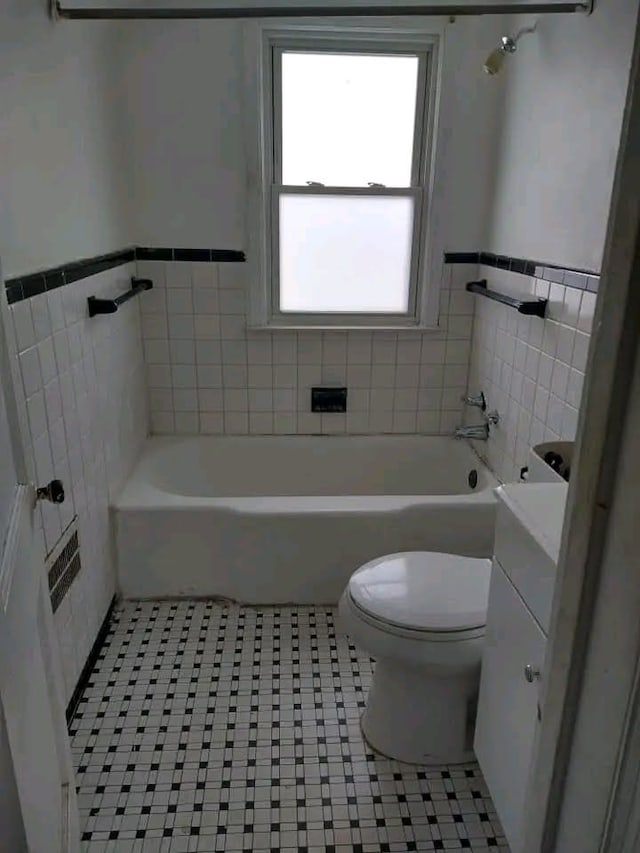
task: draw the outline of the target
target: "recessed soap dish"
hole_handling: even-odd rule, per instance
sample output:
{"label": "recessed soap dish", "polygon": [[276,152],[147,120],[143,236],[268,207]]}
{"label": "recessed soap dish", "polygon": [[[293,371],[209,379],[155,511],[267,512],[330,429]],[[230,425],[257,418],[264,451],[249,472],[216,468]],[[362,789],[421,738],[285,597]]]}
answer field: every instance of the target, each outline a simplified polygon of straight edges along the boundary
{"label": "recessed soap dish", "polygon": [[572,462],[574,446],[574,442],[564,441],[542,443],[531,448],[527,478],[529,482],[566,482],[569,478]]}

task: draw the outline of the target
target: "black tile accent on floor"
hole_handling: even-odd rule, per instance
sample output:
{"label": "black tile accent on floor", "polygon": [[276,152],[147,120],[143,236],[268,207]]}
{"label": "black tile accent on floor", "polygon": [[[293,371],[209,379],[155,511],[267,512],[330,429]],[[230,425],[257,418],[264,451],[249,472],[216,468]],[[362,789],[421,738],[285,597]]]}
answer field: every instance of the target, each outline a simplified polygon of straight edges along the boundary
{"label": "black tile accent on floor", "polygon": [[66,721],[69,728],[72,726],[75,714],[80,703],[84,692],[90,679],[99,656],[108,636],[111,623],[116,607],[116,596],[113,596],[111,602],[81,673],[71,698],[66,709]]}
{"label": "black tile accent on floor", "polygon": [[531,260],[500,255],[484,252],[447,252],[444,256],[445,264],[480,264],[522,274],[560,284],[577,289],[597,292],[599,284],[600,275],[591,271]]}
{"label": "black tile accent on floor", "polygon": [[71,728],[85,851],[167,851],[245,851],[294,853],[404,853],[408,851],[463,850],[509,852],[478,765],[423,767],[402,764],[375,754],[362,738],[359,724],[374,664],[337,630],[334,610],[324,607],[241,607],[201,601],[129,602],[118,604],[111,629],[92,672]]}

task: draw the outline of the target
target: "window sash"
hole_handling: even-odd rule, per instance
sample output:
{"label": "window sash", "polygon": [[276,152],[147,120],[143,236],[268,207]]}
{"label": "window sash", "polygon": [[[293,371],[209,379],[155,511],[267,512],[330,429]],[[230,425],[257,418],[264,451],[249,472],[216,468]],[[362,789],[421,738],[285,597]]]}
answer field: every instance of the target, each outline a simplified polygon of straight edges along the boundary
{"label": "window sash", "polygon": [[[418,272],[421,225],[424,190],[420,187],[385,188],[371,187],[310,187],[278,185],[271,186],[271,291],[271,320],[281,325],[292,325],[363,326],[415,325],[417,321]],[[398,313],[384,312],[359,312],[355,313],[339,312],[320,313],[316,312],[280,312],[280,285],[279,266],[280,244],[280,198],[281,194],[290,195],[364,197],[403,197],[413,199],[413,226],[411,240],[411,255],[407,312]]]}
{"label": "window sash", "polygon": [[411,170],[411,186],[418,186],[426,180],[425,159],[425,141],[422,131],[425,121],[429,53],[424,50],[413,50],[409,47],[397,46],[383,42],[358,42],[351,40],[329,40],[300,38],[291,40],[288,44],[283,39],[272,45],[271,70],[273,149],[272,177],[275,184],[282,184],[282,54],[286,52],[301,53],[319,53],[356,55],[405,56],[416,57],[418,61],[416,100],[414,115],[412,165]]}
{"label": "window sash", "polygon": [[[412,328],[423,325],[428,315],[430,328],[437,324],[437,297],[425,283],[430,262],[426,254],[428,244],[426,231],[430,201],[433,107],[435,101],[434,52],[437,59],[438,36],[394,31],[387,33],[344,32],[337,36],[335,28],[319,29],[315,33],[297,32],[293,26],[289,32],[264,30],[261,45],[261,80],[259,84],[261,111],[259,130],[262,146],[258,155],[262,192],[256,230],[261,289],[252,304],[251,313],[253,328]],[[287,51],[417,56],[419,61],[414,126],[414,146],[412,162],[412,185],[408,187],[332,187],[284,186],[281,182],[281,96],[281,54]],[[279,192],[305,193],[393,195],[414,195],[414,210],[408,311],[400,314],[336,313],[331,314],[279,312],[278,256],[279,252]]]}

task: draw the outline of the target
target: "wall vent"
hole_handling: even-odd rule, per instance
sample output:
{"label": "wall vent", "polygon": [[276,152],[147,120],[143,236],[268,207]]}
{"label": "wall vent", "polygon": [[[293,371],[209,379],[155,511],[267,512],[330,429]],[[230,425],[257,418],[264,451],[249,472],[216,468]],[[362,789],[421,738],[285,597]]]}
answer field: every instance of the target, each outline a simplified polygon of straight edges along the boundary
{"label": "wall vent", "polygon": [[77,528],[77,518],[74,518],[56,545],[47,559],[47,570],[49,590],[53,612],[57,610],[81,568],[78,533]]}

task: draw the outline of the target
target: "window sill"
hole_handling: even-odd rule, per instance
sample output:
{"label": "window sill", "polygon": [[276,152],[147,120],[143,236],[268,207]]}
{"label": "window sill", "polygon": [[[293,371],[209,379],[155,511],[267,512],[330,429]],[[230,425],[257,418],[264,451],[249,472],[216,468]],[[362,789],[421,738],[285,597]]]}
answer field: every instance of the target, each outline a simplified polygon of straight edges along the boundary
{"label": "window sill", "polygon": [[413,331],[426,332],[442,332],[443,328],[436,324],[431,325],[423,324],[366,324],[352,325],[346,324],[342,325],[320,324],[281,324],[277,323],[263,324],[253,324],[247,323],[247,331],[262,331],[266,332],[281,331],[299,332],[310,331],[348,331],[352,332],[356,331],[371,332],[376,331],[409,332]]}

